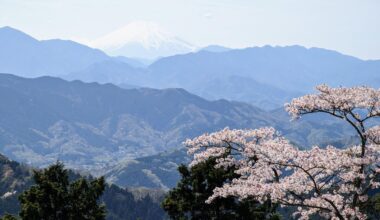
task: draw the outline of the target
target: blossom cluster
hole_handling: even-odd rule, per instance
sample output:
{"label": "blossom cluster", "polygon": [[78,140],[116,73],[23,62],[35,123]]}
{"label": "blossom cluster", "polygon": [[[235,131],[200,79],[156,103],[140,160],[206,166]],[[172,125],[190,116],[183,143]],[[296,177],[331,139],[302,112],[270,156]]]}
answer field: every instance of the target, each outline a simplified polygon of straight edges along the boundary
{"label": "blossom cluster", "polygon": [[[222,131],[203,135],[195,139],[186,141],[190,154],[194,154],[193,166],[212,157],[220,157],[223,153],[230,152],[227,158],[219,158],[217,166],[222,167],[233,166],[237,167],[236,173],[241,174],[240,178],[236,179],[220,188],[216,188],[212,196],[206,202],[211,202],[218,197],[235,196],[242,199],[252,196],[262,203],[269,198],[273,201],[284,205],[299,206],[298,210],[294,215],[299,215],[301,219],[306,219],[311,215],[319,213],[323,210],[324,217],[329,218],[335,217],[339,214],[344,216],[348,219],[353,216],[360,216],[365,220],[365,215],[352,208],[353,197],[354,193],[362,194],[366,188],[358,188],[353,185],[358,177],[364,182],[366,187],[375,188],[379,187],[379,183],[373,179],[380,171],[376,169],[365,174],[360,174],[361,165],[365,165],[368,169],[375,164],[380,162],[379,148],[376,144],[368,147],[366,157],[358,157],[361,148],[355,146],[344,150],[329,146],[325,150],[315,146],[309,150],[299,150],[285,139],[277,134],[273,128],[264,128],[253,130],[231,130],[227,128]],[[361,196],[360,201],[367,201],[367,196]]]}
{"label": "blossom cluster", "polygon": [[376,144],[380,144],[380,126],[375,126],[371,128],[366,131],[366,134],[368,138],[371,142]]}
{"label": "blossom cluster", "polygon": [[[379,188],[380,165],[380,126],[376,126],[366,130],[365,123],[367,119],[380,116],[380,91],[366,87],[342,88],[331,88],[325,85],[316,87],[321,93],[313,95],[308,95],[295,99],[285,107],[295,119],[304,114],[316,112],[324,112],[349,121],[355,128],[361,139],[361,145],[348,147],[341,149],[330,146],[323,148],[315,146],[308,150],[300,150],[279,134],[274,128],[268,127],[257,129],[243,130],[226,128],[217,132],[203,135],[185,142],[189,154],[193,155],[191,167],[212,157],[217,159],[216,167],[234,167],[236,172],[240,177],[235,179],[214,190],[213,194],[206,202],[211,203],[215,198],[233,196],[242,199],[250,197],[262,202],[269,199],[274,202],[286,206],[293,206],[298,207],[294,214],[299,219],[308,219],[315,214],[328,219],[366,219],[367,215],[359,210],[358,205],[368,200],[367,192],[371,189]],[[367,112],[363,117],[360,113]],[[357,123],[352,123],[355,119]]]}
{"label": "blossom cluster", "polygon": [[[293,99],[291,103],[285,104],[286,110],[291,114],[293,118],[297,118],[303,114],[315,112],[325,112],[335,114],[341,113],[342,117],[349,116],[344,114],[344,112],[350,112],[354,114],[350,116],[356,117],[363,120],[370,117],[380,115],[380,90],[364,86],[348,88],[341,87],[339,88],[332,88],[324,84],[323,84],[316,87],[319,93],[317,94],[312,94]],[[354,109],[366,110],[366,114],[362,116],[358,113],[353,112]]]}

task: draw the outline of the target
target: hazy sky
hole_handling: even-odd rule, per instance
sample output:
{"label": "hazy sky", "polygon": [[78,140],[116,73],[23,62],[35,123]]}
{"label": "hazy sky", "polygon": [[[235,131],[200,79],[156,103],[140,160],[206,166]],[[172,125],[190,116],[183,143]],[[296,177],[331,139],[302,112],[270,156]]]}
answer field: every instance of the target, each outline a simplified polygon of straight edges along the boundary
{"label": "hazy sky", "polygon": [[240,47],[270,45],[292,45],[296,44],[309,47],[313,46],[337,50],[343,53],[366,59],[380,59],[380,0],[231,0],[91,0],[0,0],[0,26],[11,26],[26,32],[39,39],[48,39],[52,38],[92,40],[97,38],[134,21],[154,21],[181,38],[197,46],[216,44],[232,47]]}

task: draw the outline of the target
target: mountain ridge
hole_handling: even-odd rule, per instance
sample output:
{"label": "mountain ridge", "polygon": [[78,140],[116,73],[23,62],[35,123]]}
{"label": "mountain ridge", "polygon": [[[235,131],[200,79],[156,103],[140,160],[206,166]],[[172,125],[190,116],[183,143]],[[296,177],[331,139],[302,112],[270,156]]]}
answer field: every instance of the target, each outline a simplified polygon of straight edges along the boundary
{"label": "mountain ridge", "polygon": [[[38,40],[23,32],[7,26],[0,28],[0,46],[2,49],[0,52],[0,72],[16,74],[26,77],[33,77],[47,75],[55,76],[64,75],[74,71],[78,71],[98,62],[110,60],[120,60],[120,58],[116,58],[110,57],[100,50],[76,42],[71,40],[52,39],[48,40]],[[123,58],[126,64],[129,59],[129,63],[133,63],[133,60],[128,58]]]}
{"label": "mountain ridge", "polygon": [[[162,90],[145,88],[123,89],[112,84],[86,83],[77,80],[71,82],[58,78],[47,76],[32,79],[22,78],[14,75],[0,74],[0,114],[7,117],[0,117],[0,151],[10,158],[36,166],[43,167],[54,162],[58,159],[66,163],[71,168],[81,170],[87,170],[93,174],[100,175],[104,174],[107,169],[125,161],[158,154],[162,152],[178,149],[186,138],[191,138],[206,132],[213,132],[227,127],[234,128],[256,128],[266,126],[273,126],[294,142],[302,146],[308,146],[319,143],[323,140],[327,140],[339,138],[350,133],[350,129],[336,122],[325,123],[321,119],[291,123],[289,118],[283,110],[278,113],[274,112],[269,112],[245,103],[225,100],[210,101],[190,93],[183,89],[166,89]],[[155,171],[145,166],[143,175],[155,176]],[[124,182],[120,178],[111,173],[109,177]]]}
{"label": "mountain ridge", "polygon": [[[148,87],[161,89],[173,87],[185,89],[190,92],[210,100],[225,99],[246,102],[267,110],[278,108],[293,98],[311,92],[316,84],[326,83],[332,86],[342,86],[365,85],[380,87],[380,60],[363,60],[334,51],[320,48],[307,48],[300,46],[273,47],[269,46],[238,49],[232,49],[215,53],[204,50],[161,58],[149,65],[139,63],[132,59],[108,56],[104,53],[69,41],[39,41],[29,44],[25,42],[8,45],[6,36],[1,34],[0,28],[0,46],[3,45],[4,50],[0,51],[0,71],[30,77],[45,75],[57,76],[69,80],[80,80],[88,82],[111,83],[128,87]],[[47,46],[40,47],[41,42]],[[39,49],[45,47],[49,48],[44,50]],[[52,50],[50,44],[55,45]],[[15,30],[18,34],[23,33]],[[25,35],[29,40],[29,35]]]}
{"label": "mountain ridge", "polygon": [[[258,115],[265,113],[246,104],[234,104],[222,100],[211,102],[189,93],[182,89],[169,89],[165,90],[149,89],[123,89],[111,84],[85,83],[78,81],[68,82],[64,80],[52,77],[42,77],[34,79],[21,78],[11,75],[0,74],[0,95],[3,102],[0,108],[0,114],[8,116],[0,119],[0,127],[2,131],[0,136],[1,150],[12,158],[23,161],[27,159],[34,164],[48,164],[58,159],[69,160],[73,166],[90,164],[103,159],[94,157],[109,152],[108,157],[132,158],[138,156],[154,154],[162,149],[171,149],[177,147],[183,138],[196,135],[215,127],[222,128],[227,125],[236,126],[242,123],[249,125],[253,119],[249,114],[254,112]],[[235,122],[236,117],[250,119],[245,122]],[[257,116],[256,121],[263,121]],[[93,161],[89,155],[93,155]]]}

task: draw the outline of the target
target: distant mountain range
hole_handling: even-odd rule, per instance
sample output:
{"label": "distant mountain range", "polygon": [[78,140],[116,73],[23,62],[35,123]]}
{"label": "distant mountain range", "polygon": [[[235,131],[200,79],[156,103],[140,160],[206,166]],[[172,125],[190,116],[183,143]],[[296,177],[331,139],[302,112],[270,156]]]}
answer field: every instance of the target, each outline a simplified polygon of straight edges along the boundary
{"label": "distant mountain range", "polygon": [[[187,138],[191,138],[206,132],[212,132],[228,126],[232,128],[255,128],[265,126],[274,126],[295,143],[305,147],[326,142],[326,140],[338,140],[351,134],[352,130],[337,121],[314,116],[299,122],[290,123],[290,119],[283,110],[268,112],[244,103],[223,100],[209,101],[180,89],[170,89],[160,90],[143,88],[135,89],[123,89],[111,84],[85,83],[78,81],[69,82],[58,78],[48,77],[28,79],[6,74],[0,74],[0,151],[12,159],[33,165],[42,167],[52,163],[59,159],[72,169],[87,170],[96,175],[106,174],[112,182],[128,185],[166,188],[175,184],[176,175],[176,165],[187,160],[181,156],[176,161],[170,152],[181,148],[181,143]],[[123,169],[127,167],[134,170],[136,178],[128,180]],[[169,156],[157,161],[161,152],[168,152]],[[165,172],[171,177],[164,180]],[[142,159],[137,159],[151,155],[155,156]]]}
{"label": "distant mountain range", "polygon": [[0,29],[0,71],[6,73],[17,73],[18,75],[32,77],[32,76],[51,75],[56,75],[66,74],[75,70],[84,68],[94,63],[108,59],[108,58],[102,51],[89,48],[89,47],[71,41],[57,40],[53,40],[39,41],[19,31],[9,27],[4,27]]}
{"label": "distant mountain range", "polygon": [[316,48],[307,49],[299,46],[279,47],[265,47],[258,47],[214,53],[205,51],[194,53],[163,58],[149,66],[153,84],[164,87],[180,87],[204,97],[213,99],[222,98],[249,102],[261,107],[272,108],[279,105],[290,98],[311,91],[316,84],[326,83],[333,86],[347,86],[363,84],[379,87],[380,61],[365,61],[333,51]]}
{"label": "distant mountain range", "polygon": [[380,60],[366,61],[325,49],[315,48],[308,49],[300,46],[276,47],[267,46],[242,49],[232,49],[214,45],[207,47],[196,52],[162,58],[149,65],[144,61],[123,57],[111,57],[100,51],[71,41],[55,40],[39,41],[19,31],[8,27],[0,28],[0,72],[9,73],[27,77],[32,77],[46,75],[57,76],[70,80],[80,80],[88,82],[111,83],[127,87],[178,88],[184,88],[190,92],[210,100],[223,99],[247,102],[265,109],[274,109],[280,107],[292,98],[311,91],[314,86],[321,83],[327,83],[333,86],[347,86],[364,84],[376,87],[380,87]]}
{"label": "distant mountain range", "polygon": [[193,137],[204,132],[220,129],[226,126],[237,127],[256,127],[273,123],[274,119],[268,117],[266,112],[247,104],[230,102],[223,100],[211,102],[189,93],[182,89],[168,89],[164,90],[146,89],[122,89],[111,84],[101,85],[94,83],[85,83],[78,81],[68,82],[57,78],[47,77],[32,79],[21,78],[12,75],[0,74],[0,116],[0,150],[11,158],[41,166],[49,164],[58,159],[62,160],[75,167],[89,165],[93,167],[102,166],[109,163],[115,163],[126,158],[134,158],[153,154],[167,150],[178,148],[183,140],[188,137]]}
{"label": "distant mountain range", "polygon": [[[87,170],[96,175],[106,175],[107,179],[122,186],[141,186],[166,189],[172,187],[178,179],[176,168],[179,163],[185,163],[189,160],[180,144],[186,138],[191,138],[203,133],[215,131],[228,126],[232,128],[255,128],[263,126],[274,126],[293,142],[301,147],[309,147],[314,144],[332,143],[339,145],[351,141],[344,138],[353,134],[350,128],[335,120],[318,115],[307,117],[302,121],[292,122],[281,106],[291,98],[311,91],[315,84],[326,83],[335,86],[364,84],[376,87],[380,85],[380,61],[365,61],[333,51],[315,48],[308,49],[299,46],[279,47],[257,47],[242,49],[232,49],[214,45],[190,53],[162,58],[149,65],[146,61],[122,57],[111,57],[101,51],[71,41],[57,40],[39,41],[24,33],[9,27],[0,28],[0,72],[13,74],[0,74],[0,151],[12,159],[41,167],[60,159],[73,169]],[[45,76],[31,79],[22,77],[32,77]]]}

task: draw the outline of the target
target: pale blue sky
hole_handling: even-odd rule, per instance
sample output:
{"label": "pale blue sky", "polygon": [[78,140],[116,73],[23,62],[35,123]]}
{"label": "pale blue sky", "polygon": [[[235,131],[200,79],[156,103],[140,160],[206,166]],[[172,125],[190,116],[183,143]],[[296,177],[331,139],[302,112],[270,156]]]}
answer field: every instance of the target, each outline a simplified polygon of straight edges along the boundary
{"label": "pale blue sky", "polygon": [[79,0],[0,0],[0,26],[12,26],[30,34],[39,39],[61,38],[66,39],[83,39],[92,40],[110,32],[136,20],[154,21],[181,38],[197,46],[216,44],[232,47],[240,47],[270,45],[292,45],[296,44],[309,47],[313,46],[337,50],[343,53],[366,59],[380,59],[380,0],[374,0],[220,0]]}

